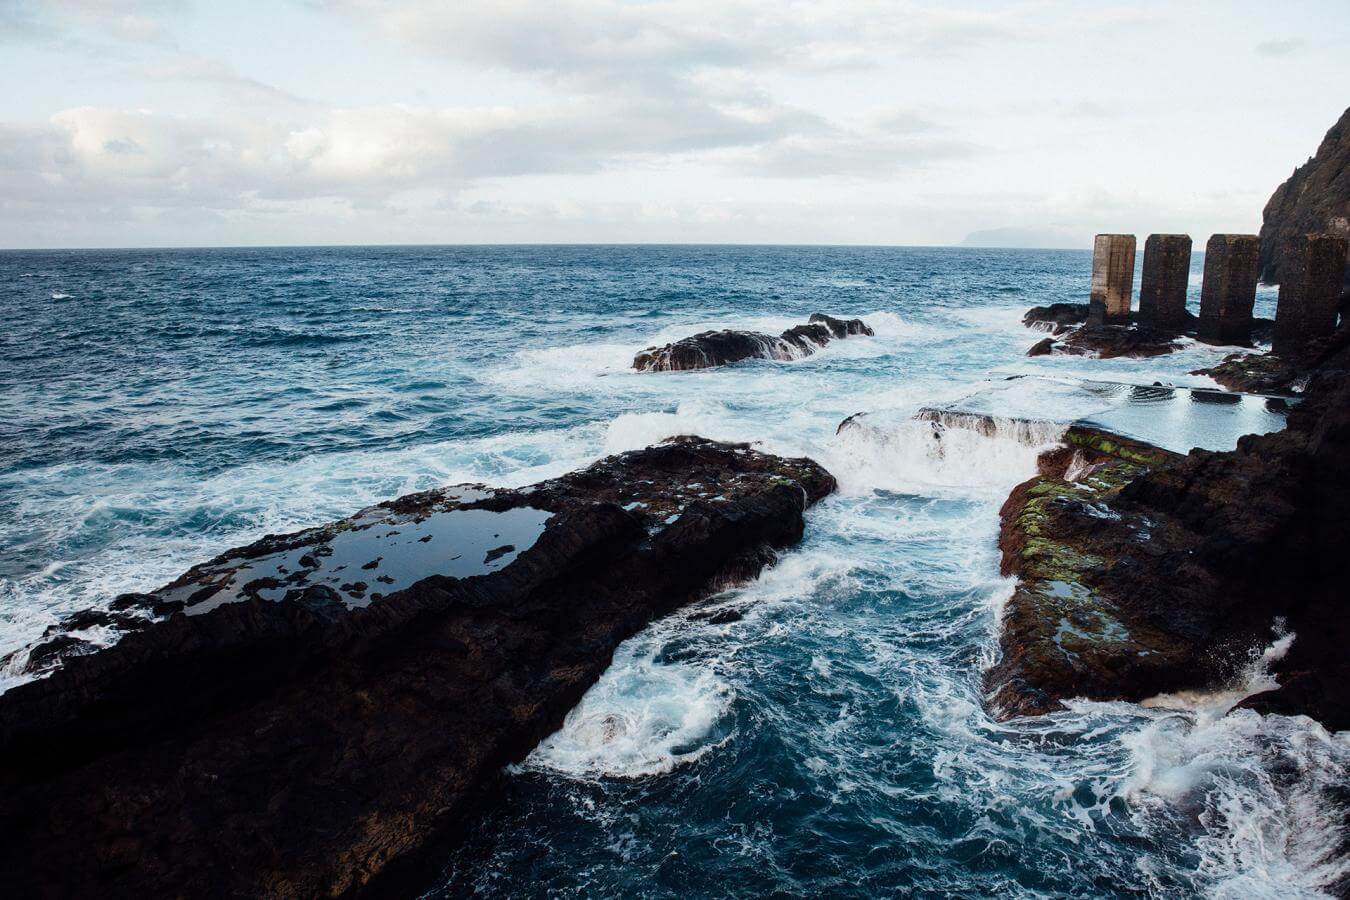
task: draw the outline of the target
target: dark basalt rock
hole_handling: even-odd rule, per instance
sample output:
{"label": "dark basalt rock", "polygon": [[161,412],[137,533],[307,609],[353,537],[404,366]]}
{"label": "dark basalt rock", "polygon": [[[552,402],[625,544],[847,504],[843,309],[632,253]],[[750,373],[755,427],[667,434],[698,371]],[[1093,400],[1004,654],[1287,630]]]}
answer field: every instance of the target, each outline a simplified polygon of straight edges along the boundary
{"label": "dark basalt rock", "polygon": [[11,896],[331,896],[417,887],[423,861],[433,859],[490,792],[497,774],[553,730],[608,665],[615,646],[654,618],[757,572],[802,535],[804,509],[834,489],[834,478],[810,460],[777,458],[738,446],[685,437],[607,459],[576,473],[519,490],[447,489],[409,495],[320,528],[264,539],[201,564],[154,594],[120,597],[119,607],[137,610],[140,627],[109,648],[67,659],[49,676],[0,694],[0,867]]}
{"label": "dark basalt rock", "polygon": [[1028,349],[1026,356],[1032,357],[1052,354],[1057,346],[1057,342],[1053,338],[1047,337],[1039,341]]}
{"label": "dark basalt rock", "polygon": [[[1280,252],[1285,240],[1310,233],[1327,233],[1350,236],[1350,107],[1326,134],[1315,155],[1293,172],[1289,179],[1277,188],[1264,208],[1260,239],[1261,280],[1270,285],[1280,281]],[[1350,290],[1350,268],[1346,268],[1345,287]]]}
{"label": "dark basalt rock", "polygon": [[1103,358],[1129,357],[1138,358],[1155,356],[1173,352],[1181,347],[1176,333],[1133,327],[1105,325],[1101,326],[1085,326],[1068,329],[1060,339],[1044,339],[1028,350],[1028,356],[1053,354],[1092,356]]}
{"label": "dark basalt rock", "polygon": [[1004,617],[1003,658],[987,675],[990,705],[1000,715],[1038,714],[1053,710],[1068,697],[1139,700],[1161,692],[1217,686],[1233,678],[1282,622],[1297,635],[1290,653],[1276,667],[1284,688],[1250,699],[1249,705],[1266,710],[1309,714],[1334,730],[1350,728],[1350,617],[1345,616],[1345,570],[1350,532],[1350,349],[1326,355],[1284,432],[1241,438],[1236,450],[1223,453],[1195,450],[1182,459],[1144,452],[1109,439],[1077,445],[1073,460],[1047,459],[1044,474],[1015,488],[1002,510],[1001,546],[1005,573],[1020,576]]}
{"label": "dark basalt rock", "polygon": [[[1179,338],[1196,336],[1199,318],[1187,311],[1175,329],[1152,328],[1139,326],[1137,313],[1131,313],[1131,323],[1126,325],[1086,325],[1088,304],[1056,303],[1031,308],[1024,314],[1023,325],[1037,331],[1050,332],[1051,336],[1037,341],[1027,352],[1026,356],[1039,356],[1052,354],[1090,356],[1101,358],[1129,357],[1140,358],[1156,356],[1174,352],[1183,346]],[[1253,320],[1253,341],[1269,343],[1274,323],[1268,319],[1258,318]]]}
{"label": "dark basalt rock", "polygon": [[1350,346],[1350,328],[1341,328],[1329,337],[1311,342],[1298,355],[1278,355],[1271,353],[1232,354],[1216,366],[1191,372],[1191,374],[1209,376],[1222,386],[1231,390],[1258,393],[1293,395],[1303,391],[1312,374]]}
{"label": "dark basalt rock", "polygon": [[673,371],[715,367],[753,358],[788,360],[810,355],[829,341],[856,335],[872,336],[875,332],[860,319],[843,320],[819,313],[811,314],[807,324],[795,326],[775,337],[761,333],[729,330],[703,332],[660,347],[647,348],[635,356],[633,368],[643,371]]}
{"label": "dark basalt rock", "polygon": [[1089,303],[1053,303],[1048,305],[1032,307],[1023,315],[1023,325],[1034,330],[1049,332],[1053,335],[1058,335],[1072,327],[1085,324],[1088,317]]}
{"label": "dark basalt rock", "polygon": [[1209,376],[1224,388],[1235,391],[1271,394],[1297,394],[1305,374],[1304,368],[1293,361],[1269,353],[1231,354],[1217,365],[1209,368],[1194,370],[1189,374]]}

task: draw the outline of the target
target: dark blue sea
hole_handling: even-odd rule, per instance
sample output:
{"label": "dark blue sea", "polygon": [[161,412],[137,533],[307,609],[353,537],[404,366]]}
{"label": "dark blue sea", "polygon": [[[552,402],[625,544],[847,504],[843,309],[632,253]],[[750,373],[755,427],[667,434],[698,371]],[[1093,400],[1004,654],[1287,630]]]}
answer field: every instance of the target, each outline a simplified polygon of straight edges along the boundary
{"label": "dark blue sea", "polygon": [[[60,616],[125,591],[154,589],[194,563],[263,535],[317,524],[402,493],[454,482],[524,485],[678,433],[696,433],[817,459],[838,477],[842,490],[809,513],[805,540],[756,581],[711,600],[744,616],[726,625],[678,614],[633,637],[564,725],[509,774],[506,799],[447,861],[438,895],[606,897],[777,896],[1316,896],[1350,865],[1338,852],[1340,810],[1322,808],[1321,790],[1350,776],[1350,733],[1331,735],[1309,720],[1222,713],[1228,700],[1268,678],[1258,651],[1239,685],[1142,704],[1077,702],[1054,716],[998,723],[983,708],[980,673],[996,658],[1000,611],[1012,585],[998,575],[997,512],[1010,487],[1033,474],[1037,448],[1007,435],[975,435],[936,454],[929,432],[905,425],[911,412],[998,387],[1010,374],[1185,385],[1212,384],[1188,373],[1223,356],[1203,345],[1146,361],[1023,356],[1038,336],[1019,324],[1027,305],[1086,298],[1088,252],[893,248],[516,246],[43,252],[0,252],[0,657],[23,646]],[[712,327],[781,330],[817,311],[866,319],[877,335],[835,342],[809,358],[682,373],[633,373],[634,351]],[[835,434],[840,420],[862,410],[891,416],[893,430]],[[25,676],[0,672],[0,690]]]}

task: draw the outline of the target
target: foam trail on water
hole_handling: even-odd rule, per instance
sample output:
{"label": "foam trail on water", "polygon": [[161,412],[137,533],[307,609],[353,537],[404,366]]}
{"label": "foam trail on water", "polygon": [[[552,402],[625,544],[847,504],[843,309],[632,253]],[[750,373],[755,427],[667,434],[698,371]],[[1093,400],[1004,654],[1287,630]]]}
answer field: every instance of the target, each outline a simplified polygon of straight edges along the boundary
{"label": "foam trail on water", "polygon": [[567,716],[561,729],[540,743],[523,764],[525,768],[551,771],[578,778],[605,777],[634,778],[662,774],[698,759],[726,738],[715,735],[715,729],[734,699],[734,691],[705,665],[658,661],[662,629],[651,629],[620,645],[609,668]]}
{"label": "foam trail on water", "polygon": [[1195,843],[1200,855],[1198,873],[1206,880],[1211,897],[1323,897],[1328,888],[1350,875],[1350,860],[1336,857],[1343,837],[1343,787],[1350,775],[1350,733],[1331,735],[1309,719],[1262,715],[1240,709],[1225,716],[1166,714],[1123,740],[1131,754],[1132,770],[1116,794],[1129,802],[1144,831],[1178,813],[1192,819],[1201,832]]}

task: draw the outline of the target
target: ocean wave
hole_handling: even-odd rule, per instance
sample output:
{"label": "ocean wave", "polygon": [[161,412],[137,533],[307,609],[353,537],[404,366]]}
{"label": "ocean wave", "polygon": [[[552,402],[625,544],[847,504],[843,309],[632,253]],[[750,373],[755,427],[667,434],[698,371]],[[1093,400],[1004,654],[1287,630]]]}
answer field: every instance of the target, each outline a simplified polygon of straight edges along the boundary
{"label": "ocean wave", "polygon": [[637,778],[669,773],[678,766],[692,763],[732,738],[716,731],[735,697],[733,690],[704,665],[657,660],[658,645],[648,634],[620,645],[609,668],[566,718],[562,728],[544,740],[525,760],[524,767],[555,772],[577,778]]}
{"label": "ocean wave", "polygon": [[1067,429],[1067,424],[995,418],[993,434],[917,419],[900,411],[859,415],[842,425],[830,446],[827,465],[848,492],[858,492],[881,488],[922,493],[937,489],[986,493],[1006,490],[1036,473],[1036,461],[1041,452],[1056,443]]}

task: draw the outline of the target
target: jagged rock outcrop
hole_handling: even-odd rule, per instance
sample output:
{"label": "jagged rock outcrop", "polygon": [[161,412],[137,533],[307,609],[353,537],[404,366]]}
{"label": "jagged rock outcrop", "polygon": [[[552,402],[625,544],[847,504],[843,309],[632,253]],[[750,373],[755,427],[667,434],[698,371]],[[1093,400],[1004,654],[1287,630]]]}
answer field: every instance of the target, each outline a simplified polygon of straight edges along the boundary
{"label": "jagged rock outcrop", "polygon": [[[1028,357],[1052,354],[1094,356],[1101,358],[1154,356],[1173,352],[1181,346],[1177,339],[1179,332],[1140,328],[1134,325],[1087,325],[1089,303],[1054,303],[1044,306],[1031,307],[1023,316],[1023,324],[1033,330],[1047,332],[1052,336],[1037,341],[1027,352]],[[1190,315],[1186,326],[1194,331],[1195,317]]]}
{"label": "jagged rock outcrop", "polygon": [[1001,715],[1043,714],[1069,697],[1139,700],[1161,692],[1216,686],[1231,678],[1283,625],[1297,634],[1289,654],[1277,665],[1282,688],[1248,700],[1246,705],[1270,711],[1309,714],[1331,729],[1350,728],[1350,660],[1342,650],[1350,639],[1344,561],[1350,546],[1350,349],[1330,353],[1311,377],[1305,401],[1293,409],[1285,432],[1241,438],[1236,450],[1223,453],[1195,450],[1180,460],[1108,439],[1045,459],[1046,471],[1015,489],[1003,508],[1001,541],[1005,573],[1020,577],[1005,614],[1001,661],[986,675],[991,707]]}
{"label": "jagged rock outcrop", "polygon": [[686,437],[601,461],[584,470],[520,490],[448,489],[409,495],[328,526],[263,540],[218,556],[150,595],[131,595],[120,602],[136,629],[110,648],[67,657],[49,676],[0,694],[0,867],[10,896],[239,896],[304,897],[381,892],[409,882],[482,801],[504,764],[519,759],[552,730],[608,665],[615,646],[653,618],[754,573],[802,535],[804,509],[834,489],[834,478],[810,460],[772,457],[746,447]]}
{"label": "jagged rock outcrop", "polygon": [[[1027,356],[1059,355],[1091,356],[1104,359],[1120,357],[1145,358],[1174,352],[1182,347],[1180,337],[1195,337],[1199,320],[1193,313],[1185,312],[1175,329],[1143,327],[1137,323],[1138,313],[1131,313],[1129,325],[1103,325],[1087,324],[1088,304],[1068,303],[1055,303],[1029,308],[1023,317],[1023,324],[1030,329],[1050,333],[1050,337],[1040,339],[1027,350]],[[1273,319],[1255,318],[1252,325],[1253,341],[1268,343],[1274,326]]]}
{"label": "jagged rock outcrop", "polygon": [[[1028,355],[1056,354],[1090,356],[1106,359],[1121,357],[1142,358],[1163,355],[1181,348],[1177,333],[1129,326],[1086,326],[1071,329],[1058,339],[1044,339],[1029,350]],[[1045,340],[1051,340],[1047,346]]]}
{"label": "jagged rock outcrop", "polygon": [[1341,328],[1329,337],[1310,342],[1301,354],[1289,356],[1276,355],[1272,353],[1243,353],[1230,355],[1216,366],[1193,371],[1189,374],[1209,376],[1222,386],[1230,390],[1258,393],[1296,395],[1303,391],[1314,373],[1343,353],[1350,344],[1350,328]]}
{"label": "jagged rock outcrop", "polygon": [[[1350,237],[1350,107],[1326,134],[1313,157],[1294,170],[1290,178],[1277,188],[1264,208],[1260,239],[1261,280],[1271,285],[1280,281],[1281,247],[1286,239],[1309,233],[1330,233]],[[1350,290],[1350,268],[1347,268],[1345,287]]]}
{"label": "jagged rock outcrop", "polygon": [[753,358],[787,360],[807,357],[832,340],[858,335],[871,336],[875,332],[860,319],[843,320],[819,313],[811,314],[807,324],[795,326],[775,336],[754,332],[728,330],[703,332],[663,346],[644,349],[635,356],[633,367],[640,371],[671,371],[710,368]]}
{"label": "jagged rock outcrop", "polygon": [[1023,317],[1023,323],[1025,327],[1035,330],[1048,332],[1053,335],[1059,335],[1073,327],[1085,324],[1088,317],[1089,303],[1075,303],[1059,302],[1041,306],[1036,306],[1027,310]]}

